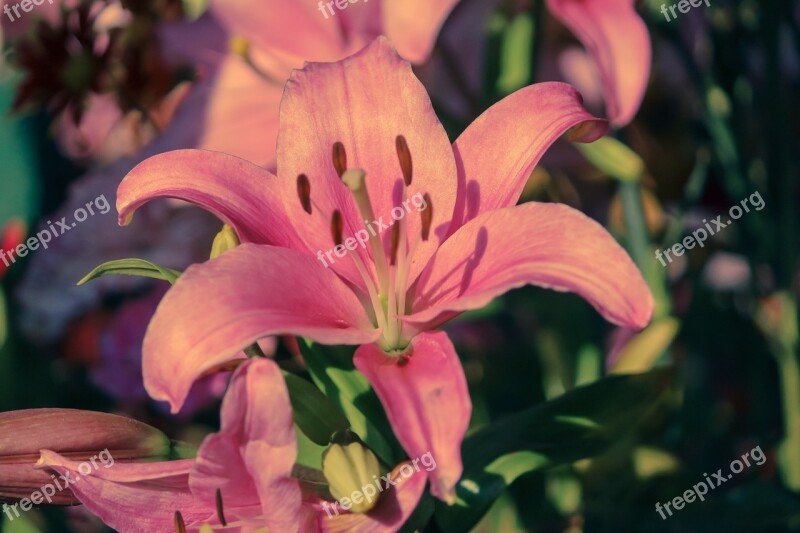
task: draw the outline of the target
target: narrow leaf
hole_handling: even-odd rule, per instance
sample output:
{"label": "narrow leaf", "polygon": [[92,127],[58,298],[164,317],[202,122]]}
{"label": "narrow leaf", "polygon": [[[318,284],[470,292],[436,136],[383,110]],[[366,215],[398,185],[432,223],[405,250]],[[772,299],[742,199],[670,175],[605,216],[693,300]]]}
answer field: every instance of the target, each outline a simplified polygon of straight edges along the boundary
{"label": "narrow leaf", "polygon": [[463,445],[464,474],[457,487],[458,501],[452,508],[439,504],[436,515],[440,527],[446,531],[468,531],[477,523],[503,491],[520,476],[545,468],[569,463],[599,454],[642,422],[657,405],[669,382],[669,370],[660,369],[644,374],[611,376],[589,385],[577,388],[551,401],[538,405],[486,426],[467,438]]}
{"label": "narrow leaf", "polygon": [[167,281],[173,285],[181,273],[181,272],[154,264],[146,260],[134,258],[111,261],[103,264],[97,267],[93,270],[76,284],[81,285],[91,280],[110,275],[126,275],[152,278]]}

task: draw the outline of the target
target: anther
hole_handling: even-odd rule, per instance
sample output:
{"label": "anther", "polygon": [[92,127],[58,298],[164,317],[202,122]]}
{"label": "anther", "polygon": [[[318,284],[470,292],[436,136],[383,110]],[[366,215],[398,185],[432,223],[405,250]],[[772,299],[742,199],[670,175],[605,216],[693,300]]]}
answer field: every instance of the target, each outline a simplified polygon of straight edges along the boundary
{"label": "anther", "polygon": [[398,135],[396,138],[396,150],[403,175],[404,182],[407,187],[411,185],[413,176],[413,165],[410,150],[404,135]]}
{"label": "anther", "polygon": [[218,488],[216,491],[216,509],[218,518],[220,522],[223,526],[227,526],[227,522],[225,518],[221,490]]}
{"label": "anther", "polygon": [[181,513],[179,511],[175,511],[174,517],[175,533],[186,533],[186,528],[184,520]]}
{"label": "anther", "polygon": [[304,211],[312,215],[312,207],[310,195],[311,191],[309,179],[305,174],[299,174],[297,180],[297,193]]}
{"label": "anther", "polygon": [[425,193],[423,197],[425,204],[428,207],[422,211],[421,214],[422,224],[421,235],[423,242],[428,240],[433,218],[433,207],[432,202],[428,193]]}
{"label": "anther", "polygon": [[347,169],[347,157],[345,149],[342,143],[338,141],[334,143],[333,148],[332,156],[333,160],[333,164],[336,170],[339,177],[341,178],[344,173]]}
{"label": "anther", "polygon": [[390,263],[393,267],[397,261],[397,254],[400,242],[400,234],[401,224],[394,224],[392,228],[391,239],[391,256]]}
{"label": "anther", "polygon": [[341,245],[343,242],[342,234],[343,236],[343,219],[340,210],[335,210],[332,215],[331,228],[333,239],[336,245]]}

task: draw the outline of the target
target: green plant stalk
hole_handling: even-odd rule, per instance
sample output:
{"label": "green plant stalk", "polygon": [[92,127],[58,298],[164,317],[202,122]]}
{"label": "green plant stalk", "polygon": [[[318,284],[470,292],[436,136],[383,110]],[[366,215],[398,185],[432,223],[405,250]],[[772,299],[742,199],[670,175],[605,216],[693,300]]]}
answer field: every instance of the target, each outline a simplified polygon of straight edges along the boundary
{"label": "green plant stalk", "polygon": [[781,394],[783,406],[783,415],[786,434],[782,443],[780,453],[780,465],[785,484],[791,490],[800,492],[800,363],[795,349],[781,342],[778,347],[774,350],[781,381]]}
{"label": "green plant stalk", "polygon": [[628,249],[634,261],[638,266],[653,294],[656,302],[654,319],[670,316],[671,308],[670,300],[667,292],[663,268],[656,261],[653,252],[653,248],[648,237],[645,217],[641,197],[641,184],[637,181],[620,181],[620,194],[623,208]]}

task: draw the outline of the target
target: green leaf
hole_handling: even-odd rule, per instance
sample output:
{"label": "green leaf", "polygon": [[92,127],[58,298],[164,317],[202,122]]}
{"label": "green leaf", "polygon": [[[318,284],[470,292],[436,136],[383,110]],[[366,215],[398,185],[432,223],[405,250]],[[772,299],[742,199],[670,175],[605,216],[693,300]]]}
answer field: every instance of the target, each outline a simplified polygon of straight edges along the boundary
{"label": "green leaf", "polygon": [[2,527],[0,527],[0,532],[5,533],[39,533],[42,531],[24,514],[20,513],[19,517],[14,516],[13,520],[8,519],[7,516],[3,516]]}
{"label": "green leaf", "polygon": [[368,382],[354,367],[350,355],[337,353],[335,349],[315,344],[308,340],[300,340],[300,346],[313,381],[323,392],[345,415],[350,423],[350,427],[376,454],[387,465],[397,464],[403,450],[398,445],[393,448],[394,438],[391,443],[387,436],[393,434],[380,402]]}
{"label": "green leaf", "polygon": [[631,149],[619,141],[610,137],[603,137],[591,143],[575,143],[574,146],[580,150],[586,158],[600,170],[606,174],[624,182],[635,182],[639,181],[644,172],[645,166],[641,158]]}
{"label": "green leaf", "polygon": [[290,373],[284,372],[284,376],[289,392],[294,415],[295,423],[308,438],[315,443],[322,446],[329,444],[331,436],[338,431],[349,428],[350,424],[342,413],[319,389],[309,382]]}
{"label": "green leaf", "polygon": [[520,14],[509,23],[504,33],[503,37],[500,68],[500,77],[497,81],[496,89],[500,94],[507,95],[529,84],[531,75],[532,55],[532,43],[534,35],[534,23],[531,14]]}
{"label": "green leaf", "polygon": [[146,260],[134,258],[111,261],[103,264],[97,267],[76,284],[81,285],[91,280],[110,275],[125,275],[145,277],[168,281],[173,285],[181,273],[181,272],[157,265]]}
{"label": "green leaf", "polygon": [[41,149],[38,145],[36,123],[33,118],[12,114],[11,108],[16,93],[17,85],[22,79],[20,73],[12,71],[4,58],[0,58],[0,125],[0,159],[3,168],[2,189],[0,196],[0,227],[10,218],[17,217],[26,220],[32,220],[37,216],[41,182],[39,175],[42,166]]}
{"label": "green leaf", "polygon": [[607,377],[590,385],[577,388],[553,400],[525,410],[482,428],[465,439],[462,448],[464,474],[457,487],[458,502],[451,508],[437,503],[437,521],[444,531],[466,531],[471,529],[509,485],[522,475],[548,467],[569,463],[599,454],[642,422],[657,405],[669,382],[669,368],[642,374]]}

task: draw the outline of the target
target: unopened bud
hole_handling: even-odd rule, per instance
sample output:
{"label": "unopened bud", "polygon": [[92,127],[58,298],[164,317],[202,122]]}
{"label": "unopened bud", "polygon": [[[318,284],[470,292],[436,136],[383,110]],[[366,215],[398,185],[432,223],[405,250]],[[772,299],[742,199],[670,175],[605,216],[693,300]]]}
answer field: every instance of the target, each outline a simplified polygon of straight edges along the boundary
{"label": "unopened bud", "polygon": [[238,246],[240,242],[234,229],[230,225],[225,224],[220,232],[215,236],[212,247],[210,258],[214,259],[220,256],[224,253]]}
{"label": "unopened bud", "polygon": [[322,471],[329,485],[330,494],[336,499],[348,498],[352,503],[351,511],[355,513],[365,513],[372,509],[377,503],[380,492],[375,489],[376,479],[380,479],[381,471],[378,459],[372,451],[353,433],[349,429],[334,435],[331,446],[323,453],[322,462]]}
{"label": "unopened bud", "polygon": [[[54,451],[74,461],[85,462],[91,469],[112,467],[115,462],[127,462],[141,460],[165,459],[169,455],[170,443],[166,436],[156,429],[132,419],[110,414],[68,409],[31,409],[0,413],[0,501],[12,501],[28,497],[46,485],[56,486],[53,475],[38,464],[41,450]],[[47,504],[64,505],[79,503],[69,488],[62,486],[62,490],[53,490],[47,499]]]}

